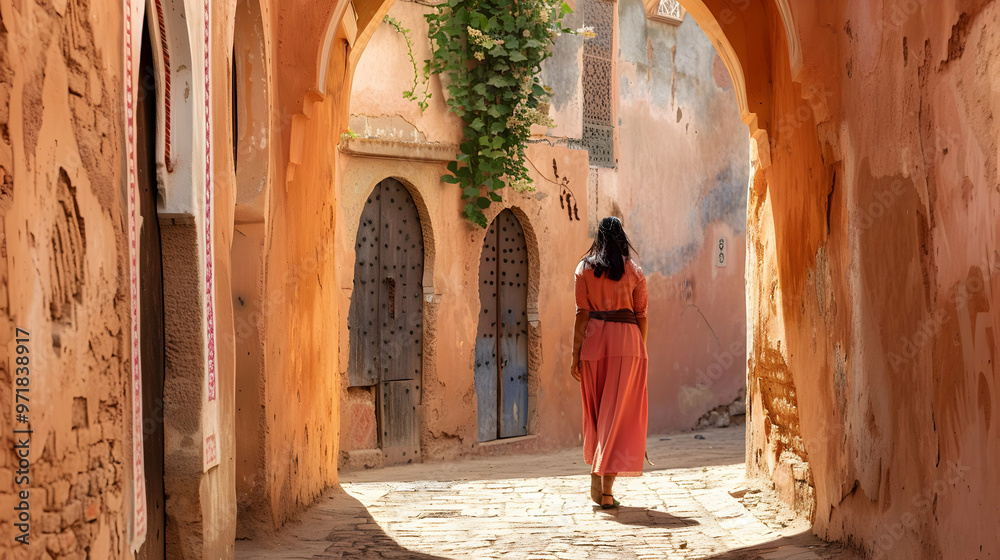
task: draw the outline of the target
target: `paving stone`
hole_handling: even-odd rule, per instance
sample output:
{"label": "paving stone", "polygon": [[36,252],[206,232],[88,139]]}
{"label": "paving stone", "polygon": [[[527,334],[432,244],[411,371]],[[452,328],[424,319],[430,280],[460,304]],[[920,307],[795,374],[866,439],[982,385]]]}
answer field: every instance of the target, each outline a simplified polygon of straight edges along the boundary
{"label": "paving stone", "polygon": [[[349,473],[341,477],[342,488],[331,490],[313,506],[275,535],[237,542],[236,559],[402,558],[432,560],[449,558],[567,560],[670,558],[714,558],[784,560],[852,560],[862,557],[838,545],[822,542],[811,534],[809,524],[746,479],[742,460],[745,437],[742,427],[708,430],[713,448],[687,435],[663,441],[653,436],[646,445],[658,466],[639,477],[618,479],[614,490],[623,507],[604,511],[589,499],[590,475],[578,449],[545,454],[478,458],[444,464],[418,464]],[[738,499],[729,491],[748,488]]]}

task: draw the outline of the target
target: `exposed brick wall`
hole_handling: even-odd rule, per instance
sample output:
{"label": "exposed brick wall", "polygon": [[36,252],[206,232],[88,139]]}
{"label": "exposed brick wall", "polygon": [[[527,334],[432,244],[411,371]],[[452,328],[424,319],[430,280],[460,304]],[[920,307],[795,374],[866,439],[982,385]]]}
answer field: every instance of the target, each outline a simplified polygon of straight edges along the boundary
{"label": "exposed brick wall", "polygon": [[0,436],[0,506],[6,520],[18,491],[30,491],[30,545],[14,545],[15,530],[7,523],[0,524],[0,556],[18,558],[118,558],[126,556],[129,512],[126,506],[128,460],[124,410],[128,403],[125,389],[127,350],[123,339],[128,320],[121,254],[125,247],[122,225],[123,203],[120,176],[121,103],[115,94],[120,83],[120,16],[117,4],[72,2],[0,3],[0,228],[0,342],[4,355],[13,348],[16,327],[30,331],[30,484],[14,485],[17,461],[11,424],[14,378],[6,360],[0,360],[0,412],[4,429]]}

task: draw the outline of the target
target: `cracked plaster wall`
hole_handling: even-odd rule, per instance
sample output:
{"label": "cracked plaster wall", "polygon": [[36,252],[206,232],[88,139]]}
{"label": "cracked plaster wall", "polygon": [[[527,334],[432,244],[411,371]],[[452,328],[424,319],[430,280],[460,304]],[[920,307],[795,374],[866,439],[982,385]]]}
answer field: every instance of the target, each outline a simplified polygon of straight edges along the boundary
{"label": "cracked plaster wall", "polygon": [[[876,558],[983,558],[1000,554],[995,466],[1000,458],[997,436],[996,311],[991,308],[1000,290],[997,280],[998,130],[996,125],[1000,6],[996,1],[844,0],[824,3],[791,2],[805,64],[794,82],[787,66],[787,46],[778,34],[741,44],[751,106],[759,106],[758,123],[769,130],[772,166],[756,176],[750,202],[749,316],[751,430],[748,436],[748,469],[752,475],[770,476],[813,516],[814,529],[821,537],[851,541]],[[779,21],[777,12],[744,15],[741,25]]]}
{"label": "cracked plaster wall", "polygon": [[[597,215],[615,214],[623,219],[636,246],[650,285],[650,431],[670,431],[692,428],[702,414],[716,407],[734,402],[745,385],[746,327],[744,284],[747,191],[750,169],[747,128],[741,121],[731,81],[711,42],[690,15],[679,26],[649,19],[641,0],[617,1],[618,43],[616,66],[617,102],[618,170],[600,170],[596,196]],[[720,237],[727,245],[727,267],[716,266]]]}

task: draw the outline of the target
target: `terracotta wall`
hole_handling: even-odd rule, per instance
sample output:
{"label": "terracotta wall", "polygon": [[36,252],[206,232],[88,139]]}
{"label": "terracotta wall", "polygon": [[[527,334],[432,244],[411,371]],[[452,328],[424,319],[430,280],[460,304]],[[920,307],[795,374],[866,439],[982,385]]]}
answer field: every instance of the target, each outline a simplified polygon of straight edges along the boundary
{"label": "terracotta wall", "polygon": [[[837,414],[825,417],[800,410],[812,467],[829,473],[817,486],[817,531],[838,538],[850,535],[880,555],[979,557],[1000,552],[1000,540],[996,528],[998,490],[992,482],[998,457],[997,422],[992,405],[1000,396],[995,366],[996,312],[990,307],[1000,288],[991,274],[997,267],[997,126],[991,115],[997,110],[1000,42],[995,31],[1000,9],[996,2],[895,2],[873,5],[850,1],[814,11],[802,6],[797,16],[802,25],[828,25],[828,34],[802,34],[812,82],[831,92],[829,122],[820,124],[820,146],[837,154],[827,172],[831,202],[830,237],[813,266],[817,279],[829,265],[836,311],[823,317],[830,330],[822,385],[834,389],[819,397],[803,383],[800,399],[819,399]],[[824,422],[837,418],[845,428],[839,454],[819,438],[811,446],[809,434],[824,435]],[[802,336],[789,351],[802,354],[809,344]]]}
{"label": "terracotta wall", "polygon": [[[311,118],[301,123],[303,139],[301,158],[293,179],[272,193],[265,254],[264,301],[268,307],[266,321],[264,410],[268,433],[265,455],[267,464],[268,490],[272,522],[280,525],[291,512],[310,502],[327,486],[336,481],[337,389],[336,369],[338,304],[336,300],[337,273],[334,266],[332,233],[336,223],[334,179],[335,143],[329,131],[338,129],[337,95],[335,90],[325,101],[313,103]],[[338,72],[342,79],[344,61],[340,58]]]}
{"label": "terracotta wall", "polygon": [[[996,486],[991,484],[998,453],[993,403],[1000,397],[995,370],[995,311],[990,308],[999,288],[990,275],[996,267],[997,128],[991,116],[997,109],[998,41],[994,28],[1000,13],[996,2],[883,1],[792,2],[805,67],[793,82],[784,38],[773,32],[766,48],[745,42],[744,72],[766,72],[772,90],[750,101],[764,101],[773,164],[757,181],[751,199],[750,285],[752,434],[749,448],[750,472],[768,474],[808,512],[814,507],[814,529],[823,537],[853,541],[876,557],[937,558],[987,557],[998,553]],[[774,27],[781,19],[772,8],[761,16]]]}
{"label": "terracotta wall", "polygon": [[[1,3],[0,8],[0,101],[3,145],[0,149],[3,236],[0,254],[3,354],[1,393],[5,451],[0,457],[0,495],[5,509],[13,511],[17,459],[12,435],[14,371],[7,371],[7,357],[15,355],[15,327],[31,331],[31,545],[8,548],[15,536],[11,524],[3,524],[3,556],[10,550],[15,557],[77,557],[124,558],[132,556],[132,422],[128,226],[125,150],[124,3]],[[205,309],[197,281],[206,275],[192,211],[192,195],[202,188],[206,138],[201,69],[191,74],[190,52],[174,50],[173,79],[187,95],[173,100],[172,156],[164,163],[164,110],[159,110],[156,176],[160,204],[140,231],[148,231],[158,220],[162,238],[165,302],[167,347],[160,359],[167,362],[166,394],[143,407],[147,416],[137,428],[147,439],[153,431],[166,431],[164,474],[145,483],[167,485],[167,503],[147,503],[150,519],[166,510],[171,517],[165,527],[151,524],[144,546],[166,541],[171,555],[225,557],[232,554],[236,519],[233,452],[234,378],[229,246],[232,242],[234,184],[230,114],[232,14],[221,4],[211,12],[212,145],[213,219],[216,347],[220,461],[204,473],[201,449],[206,344],[200,331]],[[167,28],[185,37],[185,48],[195,48],[203,37],[179,4],[164,1]],[[161,66],[156,62],[159,94],[165,91]],[[143,34],[141,15],[132,23],[138,38]],[[156,30],[157,13],[151,5],[147,15]],[[140,289],[153,285],[141,276]],[[137,92],[151,85],[139,80]],[[140,45],[133,44],[138,66]],[[153,51],[162,47],[154,37]],[[191,111],[194,97],[201,103]]]}
{"label": "terracotta wall", "polygon": [[[279,69],[273,83],[278,91],[272,123],[284,151],[273,174],[277,182],[268,199],[263,249],[263,396],[261,425],[266,426],[263,448],[263,472],[257,472],[264,486],[263,494],[246,501],[244,511],[271,527],[278,526],[336,481],[337,438],[339,423],[338,336],[338,272],[335,267],[333,234],[337,225],[337,202],[335,184],[337,131],[346,127],[343,92],[348,83],[346,39],[334,20],[332,26],[335,35],[323,85],[316,85],[318,50],[329,21],[297,6],[272,4],[276,37],[272,53]],[[283,41],[293,41],[295,48],[277,50]],[[259,497],[266,516],[255,513]],[[303,37],[296,44],[290,37]]]}
{"label": "terracotta wall", "polygon": [[[440,181],[461,137],[461,122],[447,110],[438,78],[430,80],[431,107],[421,114],[416,104],[404,99],[401,92],[412,84],[413,73],[403,37],[384,23],[378,28],[360,60],[351,97],[351,130],[362,137],[342,142],[340,196],[343,213],[338,264],[342,271],[343,311],[347,310],[353,285],[354,245],[362,206],[375,185],[387,176],[399,179],[410,188],[421,211],[425,241],[423,369],[421,442],[424,460],[439,460],[470,454],[533,450],[579,444],[580,436],[579,388],[568,374],[573,319],[572,270],[588,245],[586,208],[580,202],[579,219],[571,219],[558,201],[566,192],[553,175],[567,179],[567,188],[576,193],[586,193],[587,161],[584,151],[535,144],[528,149],[537,191],[523,194],[504,192],[505,203],[490,209],[489,219],[506,206],[514,209],[528,240],[530,274],[528,308],[529,320],[529,438],[511,442],[478,443],[474,356],[479,309],[479,260],[486,231],[463,220],[460,199],[454,187]],[[365,390],[345,390],[342,417],[342,465],[352,468],[382,464],[378,453],[370,451],[375,441],[374,401]],[[415,58],[419,61],[429,56],[423,6],[400,2],[389,11],[413,32]],[[348,348],[347,313],[342,314],[341,348]],[[349,356],[342,352],[340,369],[345,388]]]}
{"label": "terracotta wall", "polygon": [[[129,426],[129,321],[127,261],[116,256],[126,248],[122,171],[121,23],[120,2],[102,1],[85,6],[62,3],[57,7],[6,1],[0,3],[0,163],[3,185],[0,194],[0,337],[4,359],[0,360],[0,402],[3,451],[0,455],[0,504],[5,520],[0,529],[1,554],[24,558],[50,551],[54,556],[78,554],[89,548],[96,557],[122,557],[128,545],[129,475],[130,445]],[[14,543],[13,509],[20,500],[13,494],[26,488],[14,480],[18,466],[13,429],[29,427],[14,422],[15,328],[30,331],[30,452],[30,546]]]}

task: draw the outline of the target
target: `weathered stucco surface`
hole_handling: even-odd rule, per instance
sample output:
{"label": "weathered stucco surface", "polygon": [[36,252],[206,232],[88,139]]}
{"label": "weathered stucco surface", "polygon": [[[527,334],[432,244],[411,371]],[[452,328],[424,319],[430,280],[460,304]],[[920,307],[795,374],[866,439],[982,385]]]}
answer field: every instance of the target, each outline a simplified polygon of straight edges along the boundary
{"label": "weathered stucco surface", "polygon": [[[620,214],[630,231],[649,281],[651,311],[649,327],[650,372],[650,431],[671,431],[691,428],[709,410],[738,400],[745,384],[746,328],[744,285],[746,198],[749,176],[748,134],[733,96],[733,86],[711,42],[690,16],[680,26],[648,19],[644,5],[639,0],[622,0],[618,3],[619,41],[616,78],[618,82],[618,169],[615,177],[602,172],[596,198],[597,214]],[[726,267],[716,266],[720,237],[728,245]]]}
{"label": "weathered stucco surface", "polygon": [[[996,2],[927,2],[902,1],[791,3],[805,66],[794,83],[787,64],[787,44],[781,38],[736,43],[747,76],[750,106],[761,105],[757,123],[769,131],[772,166],[756,176],[750,199],[748,279],[751,420],[749,469],[752,474],[771,475],[803,511],[814,511],[814,528],[822,537],[851,540],[878,557],[935,558],[983,557],[998,554],[996,487],[989,484],[997,459],[996,422],[991,410],[997,396],[992,301],[997,288],[990,272],[996,267],[997,128],[991,114],[997,109]],[[751,17],[722,26],[735,38]],[[765,8],[757,17],[774,23],[780,20],[775,8]],[[752,83],[764,67],[770,86]]]}
{"label": "weathered stucco surface", "polygon": [[[264,292],[266,336],[264,351],[265,388],[262,411],[267,429],[265,453],[266,503],[270,525],[280,525],[296,510],[315,499],[324,488],[336,482],[337,433],[339,409],[337,367],[338,348],[337,317],[340,311],[337,299],[338,272],[335,268],[333,232],[336,226],[336,192],[334,188],[337,135],[330,132],[344,128],[342,89],[346,73],[346,58],[334,55],[329,59],[326,94],[321,100],[311,94],[303,97],[304,112],[292,117],[290,126],[281,126],[280,134],[292,138],[289,157],[295,168],[288,171],[283,185],[271,191],[264,254]],[[286,84],[278,82],[279,95],[297,94]],[[280,29],[282,35],[299,33],[293,26]],[[338,34],[337,44],[343,53],[344,39]]]}
{"label": "weathered stucco surface", "polygon": [[[0,2],[0,163],[3,185],[0,195],[0,308],[0,336],[4,357],[0,362],[0,401],[3,451],[0,455],[0,510],[5,521],[0,528],[0,556],[13,552],[24,558],[49,551],[74,554],[89,548],[96,557],[121,557],[128,547],[130,434],[125,425],[129,415],[127,334],[130,326],[127,292],[126,238],[123,227],[122,152],[120,35],[102,33],[102,27],[120,28],[120,3],[104,1],[88,7],[64,3],[58,8],[11,2]],[[32,536],[29,548],[14,542],[15,483],[18,466],[15,444],[14,424],[15,328],[30,331],[31,465],[30,495]],[[106,20],[99,26],[91,19],[98,13]]]}
{"label": "weathered stucco surface", "polygon": [[[853,539],[879,555],[898,557],[985,557],[1000,552],[996,485],[991,484],[998,458],[997,421],[991,411],[1000,393],[996,373],[996,311],[990,307],[999,287],[991,276],[997,265],[997,111],[1000,43],[996,29],[1000,11],[996,2],[884,2],[795,3],[794,8],[807,66],[800,92],[814,91],[812,116],[797,126],[792,120],[772,156],[775,166],[771,187],[787,345],[783,351],[797,389],[801,434],[816,486],[816,529],[822,536]],[[806,101],[777,93],[795,89],[776,76],[775,114],[792,115]],[[811,186],[807,191],[777,188],[779,184]]]}

